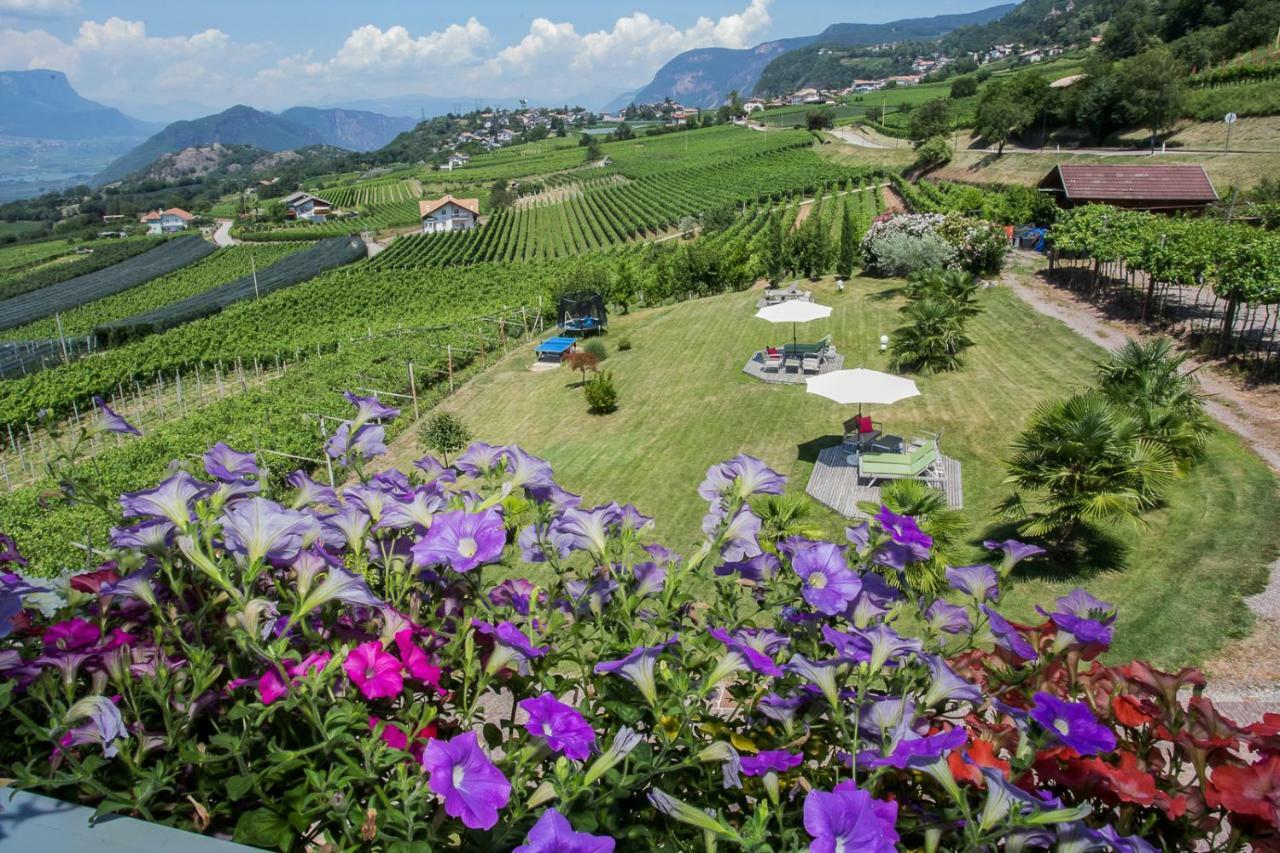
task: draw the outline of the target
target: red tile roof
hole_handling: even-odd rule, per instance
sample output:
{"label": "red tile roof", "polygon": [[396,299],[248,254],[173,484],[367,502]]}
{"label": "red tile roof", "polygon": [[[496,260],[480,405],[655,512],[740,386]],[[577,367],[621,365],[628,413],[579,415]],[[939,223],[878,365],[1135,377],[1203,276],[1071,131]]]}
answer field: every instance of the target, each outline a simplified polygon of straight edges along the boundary
{"label": "red tile roof", "polygon": [[[1131,165],[1088,165],[1062,164],[1055,168],[1066,198],[1074,200],[1127,201],[1217,201],[1218,195],[1202,166],[1191,164]],[[1040,186],[1054,181],[1054,174],[1050,173]]]}
{"label": "red tile roof", "polygon": [[451,195],[447,195],[442,198],[434,200],[423,200],[419,201],[420,217],[425,217],[448,203],[452,203],[479,216],[479,199],[456,198]]}

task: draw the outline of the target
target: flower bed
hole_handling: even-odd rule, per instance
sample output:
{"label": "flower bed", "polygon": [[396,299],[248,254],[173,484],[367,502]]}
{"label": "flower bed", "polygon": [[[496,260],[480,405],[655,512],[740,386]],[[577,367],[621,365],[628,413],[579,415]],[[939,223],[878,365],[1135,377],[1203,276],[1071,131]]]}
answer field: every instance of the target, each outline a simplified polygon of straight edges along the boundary
{"label": "flower bed", "polygon": [[884,214],[874,221],[862,240],[861,249],[865,265],[869,270],[882,275],[905,275],[931,268],[961,269],[975,275],[992,275],[1000,271],[1009,244],[1002,229],[990,222],[956,213],[913,213],[909,214]]}
{"label": "flower bed", "polygon": [[340,495],[297,471],[276,494],[252,456],[219,444],[205,453],[200,477],[179,469],[158,486],[109,500],[73,473],[77,447],[94,431],[132,431],[108,410],[65,450],[66,492],[121,518],[95,570],[50,581],[26,579],[13,543],[0,544],[0,705],[8,723],[0,760],[18,786],[163,823],[279,849],[313,846],[549,851],[734,846],[757,850],[1125,849],[1276,848],[1280,716],[1241,728],[1214,711],[1197,672],[1162,673],[1140,662],[1108,668],[1096,660],[1111,639],[1115,608],[1079,589],[1056,600],[1040,625],[1013,624],[996,607],[1019,562],[1041,552],[1018,542],[988,543],[994,563],[948,568],[946,597],[903,596],[885,579],[930,556],[933,541],[910,519],[885,510],[838,541],[764,540],[748,499],[783,492],[784,478],[745,455],[711,467],[698,492],[708,501],[704,543],[686,559],[651,541],[651,520],[632,506],[587,506],[554,482],[549,465],[517,448],[475,444],[449,467],[428,456],[407,471],[370,472],[395,409],[348,394],[357,411],[325,448],[352,476]]}

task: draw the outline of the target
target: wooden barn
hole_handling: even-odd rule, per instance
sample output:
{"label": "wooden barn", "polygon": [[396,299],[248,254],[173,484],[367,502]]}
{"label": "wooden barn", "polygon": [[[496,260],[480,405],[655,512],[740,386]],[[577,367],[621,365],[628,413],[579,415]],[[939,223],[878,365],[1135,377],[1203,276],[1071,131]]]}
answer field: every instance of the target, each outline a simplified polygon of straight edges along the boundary
{"label": "wooden barn", "polygon": [[1068,208],[1093,203],[1157,212],[1180,212],[1199,213],[1220,199],[1203,166],[1194,164],[1161,164],[1143,165],[1121,164],[1063,164],[1055,167],[1038,184],[1040,190],[1054,195],[1061,207]]}

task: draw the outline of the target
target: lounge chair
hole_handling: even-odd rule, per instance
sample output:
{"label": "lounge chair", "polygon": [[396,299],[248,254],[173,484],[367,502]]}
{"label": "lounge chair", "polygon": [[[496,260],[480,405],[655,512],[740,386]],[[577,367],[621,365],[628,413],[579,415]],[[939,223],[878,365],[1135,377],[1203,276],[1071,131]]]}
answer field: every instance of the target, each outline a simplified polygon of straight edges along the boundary
{"label": "lounge chair", "polygon": [[843,421],[845,432],[845,443],[856,445],[860,448],[880,437],[882,433],[883,425],[872,420],[870,416],[858,415]]}
{"label": "lounge chair", "polygon": [[821,358],[818,354],[805,354],[802,358],[802,371],[805,373],[811,373],[816,374],[820,372]]}
{"label": "lounge chair", "polygon": [[931,482],[941,481],[941,474],[936,472],[940,461],[940,455],[936,441],[927,440],[901,453],[872,453],[862,454],[859,458],[859,477],[867,479],[873,483],[877,480],[919,478]]}
{"label": "lounge chair", "polygon": [[764,366],[765,369],[779,370],[782,366],[783,360],[781,352],[777,348],[771,347],[767,347],[765,351]]}

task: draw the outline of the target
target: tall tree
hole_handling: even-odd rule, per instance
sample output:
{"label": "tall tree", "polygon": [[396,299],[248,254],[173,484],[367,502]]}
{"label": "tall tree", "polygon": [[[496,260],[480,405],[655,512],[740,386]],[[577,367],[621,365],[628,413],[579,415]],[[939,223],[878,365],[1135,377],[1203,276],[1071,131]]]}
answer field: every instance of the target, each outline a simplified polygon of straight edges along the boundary
{"label": "tall tree", "polygon": [[848,278],[852,275],[857,256],[855,226],[849,206],[845,204],[842,218],[839,249],[836,271],[837,277]]}
{"label": "tall tree", "polygon": [[928,102],[912,110],[908,124],[908,135],[912,142],[918,147],[936,136],[945,136],[951,129],[951,115],[949,103],[946,98],[939,98]]}
{"label": "tall tree", "polygon": [[1186,97],[1185,70],[1166,47],[1159,47],[1148,51],[1121,64],[1120,77],[1121,104],[1128,119],[1135,124],[1151,131],[1151,146],[1154,151],[1160,132],[1170,127],[1180,117]]}
{"label": "tall tree", "polygon": [[770,215],[764,231],[764,235],[759,253],[760,267],[764,275],[771,284],[776,284],[782,281],[785,267],[784,240],[781,211],[774,210]]}

